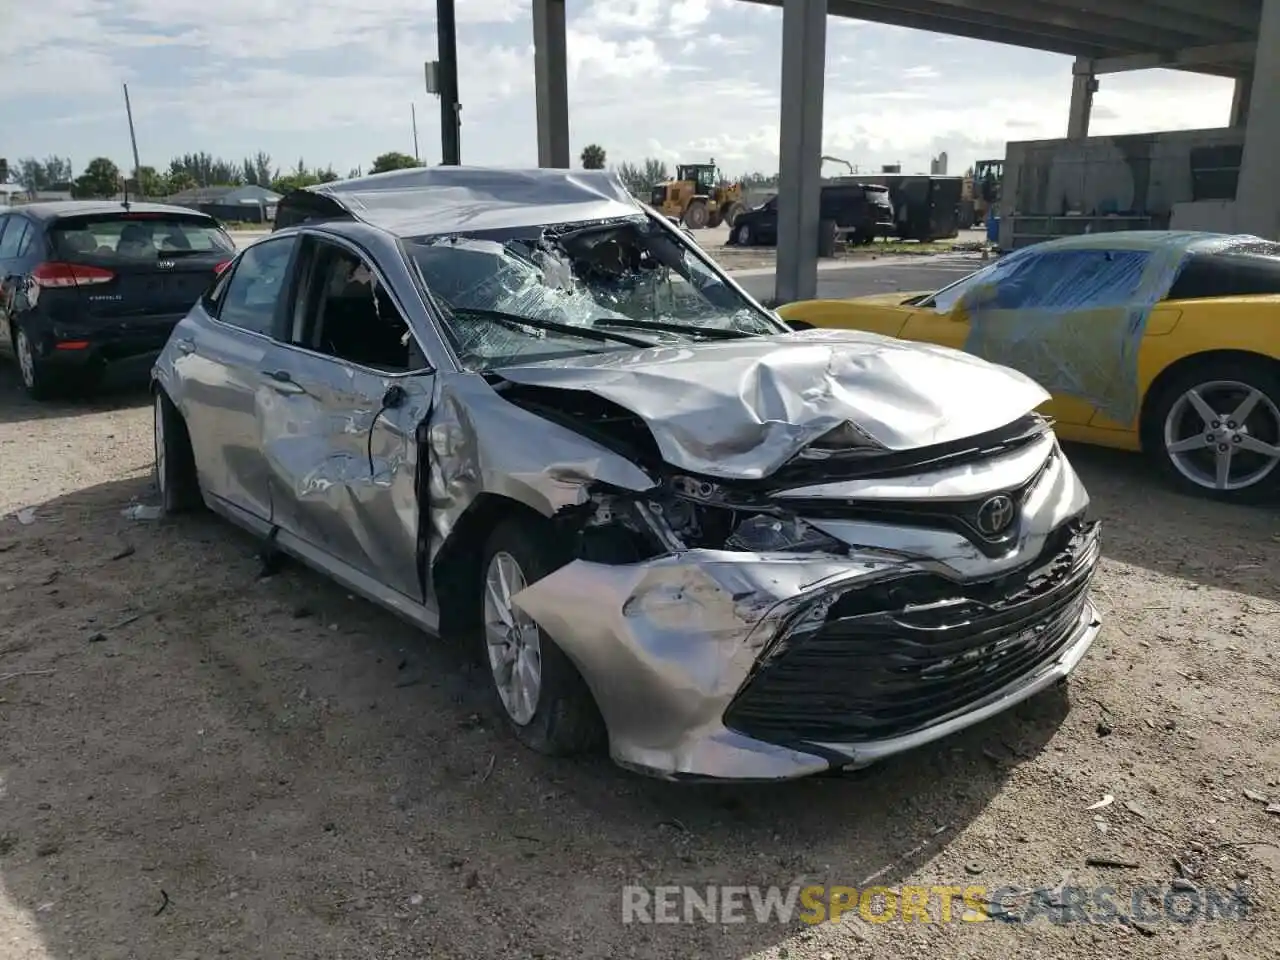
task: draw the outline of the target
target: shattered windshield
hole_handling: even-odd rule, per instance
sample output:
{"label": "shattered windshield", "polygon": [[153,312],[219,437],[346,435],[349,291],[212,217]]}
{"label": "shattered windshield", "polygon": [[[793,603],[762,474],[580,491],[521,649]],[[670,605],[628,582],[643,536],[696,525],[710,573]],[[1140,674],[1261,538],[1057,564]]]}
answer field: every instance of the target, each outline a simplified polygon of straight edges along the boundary
{"label": "shattered windshield", "polygon": [[444,311],[447,333],[463,365],[477,372],[511,364],[617,349],[783,333],[786,329],[732,288],[686,244],[646,216],[611,221],[516,228],[413,238],[404,244],[427,289]]}

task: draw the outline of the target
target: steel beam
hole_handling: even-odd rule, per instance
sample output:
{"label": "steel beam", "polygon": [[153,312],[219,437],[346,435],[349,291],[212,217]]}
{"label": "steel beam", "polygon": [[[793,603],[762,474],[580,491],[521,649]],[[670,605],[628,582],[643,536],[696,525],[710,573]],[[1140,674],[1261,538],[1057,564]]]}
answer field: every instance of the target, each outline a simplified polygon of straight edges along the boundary
{"label": "steel beam", "polygon": [[1260,23],[1254,70],[1250,86],[1247,112],[1248,116],[1236,197],[1237,222],[1242,230],[1270,239],[1280,239],[1280,184],[1274,174],[1275,157],[1280,154],[1280,0],[1264,0]]}
{"label": "steel beam", "polygon": [[783,7],[779,189],[775,297],[781,303],[816,297],[826,43],[828,0],[785,0]]}
{"label": "steel beam", "polygon": [[567,48],[565,18],[565,0],[533,0],[533,24],[535,57],[535,92],[537,123],[538,165],[545,168],[567,168],[571,167],[567,81]]}

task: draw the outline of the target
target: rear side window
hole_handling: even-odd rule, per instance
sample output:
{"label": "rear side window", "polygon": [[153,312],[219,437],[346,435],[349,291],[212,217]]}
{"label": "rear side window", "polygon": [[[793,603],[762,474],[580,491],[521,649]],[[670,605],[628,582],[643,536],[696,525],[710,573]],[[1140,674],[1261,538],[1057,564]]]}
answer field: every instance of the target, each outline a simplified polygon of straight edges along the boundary
{"label": "rear side window", "polygon": [[67,218],[58,220],[50,234],[56,256],[61,260],[74,261],[87,259],[97,262],[122,262],[201,254],[234,254],[234,244],[218,224],[209,218],[176,214],[108,214]]}
{"label": "rear side window", "polygon": [[1204,254],[1191,257],[1180,272],[1165,299],[1182,300],[1234,296],[1280,294],[1280,256],[1245,254]]}
{"label": "rear side window", "polygon": [[277,309],[285,292],[291,256],[297,240],[296,235],[282,238],[263,240],[246,249],[232,268],[232,273],[224,290],[220,291],[221,301],[218,318],[221,322],[267,336],[272,336]]}
{"label": "rear side window", "polygon": [[3,232],[0,236],[0,259],[8,259],[15,258],[21,255],[20,251],[25,249],[25,236],[28,229],[28,224],[24,217],[10,216],[3,225]]}

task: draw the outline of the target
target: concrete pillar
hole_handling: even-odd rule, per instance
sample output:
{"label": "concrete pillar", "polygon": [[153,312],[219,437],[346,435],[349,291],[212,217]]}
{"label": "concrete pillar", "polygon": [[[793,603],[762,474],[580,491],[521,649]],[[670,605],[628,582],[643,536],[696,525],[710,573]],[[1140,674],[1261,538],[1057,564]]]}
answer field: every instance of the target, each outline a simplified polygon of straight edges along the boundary
{"label": "concrete pillar", "polygon": [[1090,61],[1086,60],[1077,60],[1073,67],[1073,82],[1070,102],[1067,139],[1084,139],[1088,137],[1094,96],[1099,86]]}
{"label": "concrete pillar", "polygon": [[571,166],[570,151],[567,83],[567,58],[565,0],[533,0],[533,15],[535,58],[535,92],[537,121],[538,165],[545,168],[567,168]]}
{"label": "concrete pillar", "polygon": [[828,0],[784,0],[782,48],[779,190],[775,296],[779,303],[815,298],[817,290],[817,273],[827,12]]}
{"label": "concrete pillar", "polygon": [[1243,127],[1247,123],[1249,100],[1251,96],[1252,80],[1252,72],[1235,80],[1234,90],[1229,123],[1229,127]]}
{"label": "concrete pillar", "polygon": [[1274,174],[1275,157],[1280,156],[1280,0],[1263,0],[1258,42],[1248,100],[1246,131],[1236,197],[1237,229],[1269,239],[1280,239],[1280,184]]}

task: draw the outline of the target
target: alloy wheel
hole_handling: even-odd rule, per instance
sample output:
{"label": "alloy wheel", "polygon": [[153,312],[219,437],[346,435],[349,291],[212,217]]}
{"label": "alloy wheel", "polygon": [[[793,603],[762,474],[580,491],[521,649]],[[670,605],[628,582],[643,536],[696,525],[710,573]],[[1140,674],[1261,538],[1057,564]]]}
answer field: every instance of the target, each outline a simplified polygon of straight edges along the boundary
{"label": "alloy wheel", "polygon": [[483,609],[486,646],[494,683],[504,708],[515,724],[524,726],[530,723],[537,709],[542,683],[541,636],[537,625],[511,602],[511,597],[526,587],[526,578],[518,562],[511,554],[499,551],[492,556],[485,575]]}
{"label": "alloy wheel", "polygon": [[16,334],[16,340],[15,347],[21,375],[24,386],[29,389],[33,388],[35,383],[35,362],[29,337],[24,330],[19,329]]}
{"label": "alloy wheel", "polygon": [[1280,408],[1262,391],[1245,382],[1214,379],[1185,391],[1171,407],[1165,419],[1163,434],[1164,446],[1171,463],[1186,479],[1205,489],[1217,491],[1238,491],[1252,487],[1270,475],[1280,463]]}

